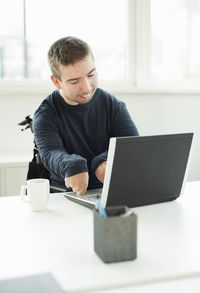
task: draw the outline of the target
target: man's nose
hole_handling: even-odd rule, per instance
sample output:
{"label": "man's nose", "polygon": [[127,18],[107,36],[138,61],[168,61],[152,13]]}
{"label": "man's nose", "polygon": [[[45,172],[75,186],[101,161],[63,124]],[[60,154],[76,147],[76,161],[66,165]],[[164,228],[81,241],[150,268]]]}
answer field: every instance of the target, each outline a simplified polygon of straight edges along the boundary
{"label": "man's nose", "polygon": [[81,90],[83,94],[87,94],[90,93],[92,87],[90,81],[89,82],[88,78],[84,78],[82,81],[81,86]]}

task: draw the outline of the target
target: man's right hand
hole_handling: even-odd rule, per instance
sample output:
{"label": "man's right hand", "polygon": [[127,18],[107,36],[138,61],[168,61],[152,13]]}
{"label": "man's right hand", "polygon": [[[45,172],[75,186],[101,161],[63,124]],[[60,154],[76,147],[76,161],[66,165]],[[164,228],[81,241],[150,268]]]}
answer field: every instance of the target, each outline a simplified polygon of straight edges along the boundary
{"label": "man's right hand", "polygon": [[67,178],[65,178],[65,184],[67,188],[72,188],[73,192],[75,192],[79,195],[83,195],[86,191],[88,186],[89,177],[88,172],[82,172],[84,173],[80,173]]}

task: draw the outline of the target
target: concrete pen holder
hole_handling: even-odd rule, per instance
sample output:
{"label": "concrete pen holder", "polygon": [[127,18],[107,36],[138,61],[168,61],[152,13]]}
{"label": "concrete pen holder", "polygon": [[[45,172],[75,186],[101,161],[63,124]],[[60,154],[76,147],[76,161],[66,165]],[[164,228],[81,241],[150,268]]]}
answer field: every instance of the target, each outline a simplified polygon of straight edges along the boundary
{"label": "concrete pen holder", "polygon": [[103,218],[99,212],[95,208],[94,211],[94,249],[98,256],[106,263],[122,261],[131,260],[136,258],[137,254],[137,216],[133,213],[125,206],[116,206],[114,207],[107,207],[105,210],[107,214],[108,218]]}

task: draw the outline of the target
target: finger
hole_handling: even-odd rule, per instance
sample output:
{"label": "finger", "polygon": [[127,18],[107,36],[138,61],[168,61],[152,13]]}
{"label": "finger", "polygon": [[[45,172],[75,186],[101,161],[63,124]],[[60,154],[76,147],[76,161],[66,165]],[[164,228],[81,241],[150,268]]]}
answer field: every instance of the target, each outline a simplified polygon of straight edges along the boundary
{"label": "finger", "polygon": [[78,194],[76,195],[82,195],[82,188],[81,187],[77,187],[72,190]]}
{"label": "finger", "polygon": [[77,194],[81,196],[82,195],[86,192],[87,188],[86,186],[82,186],[80,189],[80,190],[77,191]]}
{"label": "finger", "polygon": [[83,188],[81,186],[77,186],[73,188],[73,191],[77,193],[77,195],[82,195],[83,193]]}
{"label": "finger", "polygon": [[77,187],[73,187],[72,190],[73,192],[77,192],[78,191]]}
{"label": "finger", "polygon": [[67,186],[65,187],[70,188],[70,185],[66,183],[64,184]]}
{"label": "finger", "polygon": [[67,188],[70,188],[71,187],[69,181],[70,180],[65,179],[65,184]]}

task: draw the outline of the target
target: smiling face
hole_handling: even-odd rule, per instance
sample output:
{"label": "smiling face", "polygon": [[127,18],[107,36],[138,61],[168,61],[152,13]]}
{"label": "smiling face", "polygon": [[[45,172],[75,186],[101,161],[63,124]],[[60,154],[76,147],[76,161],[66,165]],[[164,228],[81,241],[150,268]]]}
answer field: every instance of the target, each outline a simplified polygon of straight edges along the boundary
{"label": "smiling face", "polygon": [[61,95],[68,104],[73,105],[84,104],[89,102],[92,98],[97,88],[98,82],[97,74],[93,57],[90,54],[83,59],[72,64],[66,66],[60,65],[59,68],[60,75],[60,79],[52,75],[51,78],[55,86],[58,88]]}

